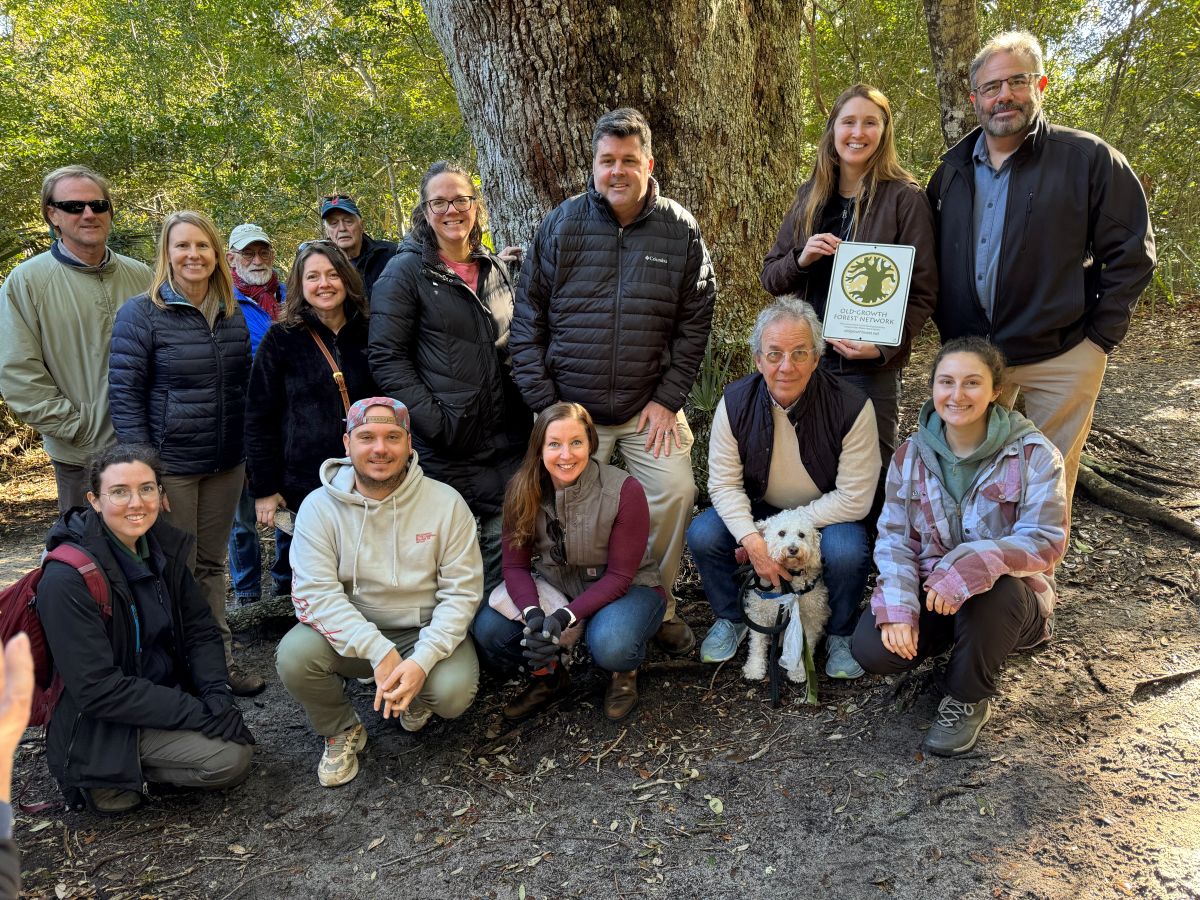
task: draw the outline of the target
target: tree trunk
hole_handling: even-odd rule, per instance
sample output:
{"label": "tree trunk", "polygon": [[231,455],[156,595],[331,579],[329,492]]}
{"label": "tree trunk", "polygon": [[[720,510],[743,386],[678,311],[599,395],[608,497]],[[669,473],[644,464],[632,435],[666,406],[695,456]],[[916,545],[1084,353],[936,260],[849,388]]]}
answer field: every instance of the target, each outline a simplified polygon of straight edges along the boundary
{"label": "tree trunk", "polygon": [[478,163],[496,245],[528,243],[542,217],[565,198],[585,189],[590,173],[592,126],[601,113],[620,106],[635,106],[647,116],[653,130],[654,171],[664,195],[679,201],[696,216],[717,266],[720,291],[715,327],[743,330],[766,298],[756,282],[763,255],[771,243],[799,182],[803,179],[801,129],[805,36],[803,21],[794,4],[773,0],[748,0],[737,4],[673,0],[656,3],[597,3],[592,0],[558,0],[544,4],[521,0],[497,0],[484,4],[455,0],[423,0],[429,24],[446,58],[461,109],[478,153]]}
{"label": "tree trunk", "polygon": [[923,0],[927,19],[929,40],[941,105],[941,127],[947,147],[953,146],[975,126],[976,122],[970,100],[969,65],[979,47],[976,0]]}

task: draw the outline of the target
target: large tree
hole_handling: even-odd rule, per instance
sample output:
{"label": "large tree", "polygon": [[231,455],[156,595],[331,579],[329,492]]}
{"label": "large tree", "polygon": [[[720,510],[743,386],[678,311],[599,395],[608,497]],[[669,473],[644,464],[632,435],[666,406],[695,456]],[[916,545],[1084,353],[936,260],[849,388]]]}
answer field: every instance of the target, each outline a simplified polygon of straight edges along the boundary
{"label": "large tree", "polygon": [[975,126],[975,120],[969,98],[970,88],[968,75],[969,65],[979,47],[976,0],[924,0],[930,45],[940,100],[942,132],[947,146],[955,144]]}
{"label": "large tree", "polygon": [[665,193],[694,212],[716,261],[722,286],[717,329],[744,324],[763,301],[756,279],[764,250],[769,246],[803,173],[802,93],[807,76],[805,26],[795,4],[771,0],[750,0],[737,4],[674,0],[604,4],[586,0],[533,3],[526,0],[495,0],[487,5],[459,0],[423,0],[429,24],[447,60],[462,112],[476,147],[484,193],[491,206],[491,227],[498,244],[528,242],[542,216],[565,198],[585,188],[590,169],[590,134],[597,115],[619,106],[639,107],[654,127],[655,172]]}

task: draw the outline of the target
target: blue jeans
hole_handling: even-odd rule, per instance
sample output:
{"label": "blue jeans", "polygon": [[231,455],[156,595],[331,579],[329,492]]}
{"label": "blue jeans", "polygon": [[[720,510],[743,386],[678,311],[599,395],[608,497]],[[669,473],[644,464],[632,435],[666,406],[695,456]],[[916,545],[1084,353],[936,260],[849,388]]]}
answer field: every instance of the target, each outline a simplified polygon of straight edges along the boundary
{"label": "blue jeans", "polygon": [[[597,666],[611,672],[624,672],[636,670],[644,660],[648,643],[653,638],[661,624],[666,605],[664,598],[658,589],[634,584],[626,594],[598,610],[586,623],[585,635],[591,656]],[[511,673],[524,663],[520,643],[524,623],[511,620],[494,610],[485,602],[475,617],[472,630],[480,659],[490,669],[501,674]]]}
{"label": "blue jeans", "polygon": [[493,591],[503,580],[502,569],[502,514],[477,517],[477,531],[483,563],[484,585],[484,603]]}
{"label": "blue jeans", "polygon": [[[260,588],[262,560],[254,502],[248,487],[244,487],[236,509],[228,545],[229,570],[236,597],[240,599],[258,599],[262,596]],[[289,594],[291,589],[291,571],[288,553],[292,536],[276,529],[276,558],[271,568],[275,595]]]}
{"label": "blue jeans", "polygon": [[[853,633],[859,607],[865,591],[870,561],[866,529],[861,522],[831,524],[820,530],[824,580],[829,592],[831,615],[826,629],[829,635],[848,636]],[[716,617],[740,623],[743,618],[738,595],[739,583],[735,576],[738,566],[734,557],[737,544],[715,508],[708,508],[694,519],[687,532],[687,541],[701,578],[703,590]]]}

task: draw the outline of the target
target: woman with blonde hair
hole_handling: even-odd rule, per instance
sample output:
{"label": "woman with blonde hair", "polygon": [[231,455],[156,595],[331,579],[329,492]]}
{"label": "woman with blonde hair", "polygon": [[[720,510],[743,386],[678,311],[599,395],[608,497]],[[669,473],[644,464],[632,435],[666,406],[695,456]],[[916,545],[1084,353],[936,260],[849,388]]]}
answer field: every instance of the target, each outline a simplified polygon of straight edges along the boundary
{"label": "woman with blonde hair", "polygon": [[503,507],[503,580],[477,614],[472,630],[482,659],[490,668],[507,674],[520,668],[532,676],[525,689],[502,709],[505,719],[521,720],[562,696],[570,686],[560,651],[583,633],[595,664],[612,673],[602,709],[610,720],[620,720],[634,710],[638,700],[636,673],[661,623],[666,604],[656,565],[647,551],[650,517],[645,492],[637,479],[620,469],[593,460],[599,439],[589,413],[577,403],[557,402],[538,415],[523,461],[508,486]]}
{"label": "woman with blonde hair", "polygon": [[892,348],[863,341],[830,339],[821,366],[854,384],[872,400],[878,425],[882,459],[889,460],[896,447],[901,372],[908,359],[911,344],[934,309],[938,288],[932,216],[928,201],[912,175],[899,162],[894,141],[894,126],[889,102],[879,89],[858,83],[840,94],[827,119],[810,178],[801,185],[762,267],[761,285],[775,297],[792,293],[809,302],[824,320],[835,251],[843,241],[912,245],[916,250],[901,344]]}
{"label": "woman with blonde hair", "polygon": [[262,677],[243,673],[233,664],[231,635],[226,621],[224,571],[229,533],[244,481],[243,426],[251,359],[247,326],[233,295],[232,278],[218,230],[210,218],[196,211],[177,211],[166,218],[159,240],[154,275],[149,293],[129,299],[115,317],[111,347],[109,400],[117,438],[123,443],[150,444],[161,454],[165,521],[196,537],[188,560],[222,634],[232,690],[241,696],[257,693],[266,687]]}

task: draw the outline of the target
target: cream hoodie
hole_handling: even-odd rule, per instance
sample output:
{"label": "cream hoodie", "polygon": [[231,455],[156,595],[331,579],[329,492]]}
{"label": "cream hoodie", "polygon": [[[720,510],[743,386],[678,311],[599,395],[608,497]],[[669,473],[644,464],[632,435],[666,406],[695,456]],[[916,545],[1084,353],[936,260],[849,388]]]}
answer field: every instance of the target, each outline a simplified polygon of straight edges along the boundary
{"label": "cream hoodie", "polygon": [[482,597],[482,563],[474,518],[464,500],[452,487],[423,476],[415,451],[407,477],[384,501],[370,500],[354,490],[354,471],[349,458],[326,460],[321,469],[322,488],[310,493],[297,514],[291,552],[294,603],[298,619],[324,635],[340,656],[365,659],[376,667],[395,646],[380,630],[421,629],[411,657],[427,674],[463,640]]}

